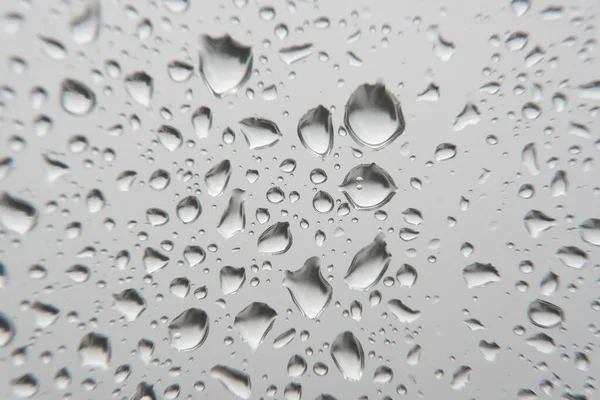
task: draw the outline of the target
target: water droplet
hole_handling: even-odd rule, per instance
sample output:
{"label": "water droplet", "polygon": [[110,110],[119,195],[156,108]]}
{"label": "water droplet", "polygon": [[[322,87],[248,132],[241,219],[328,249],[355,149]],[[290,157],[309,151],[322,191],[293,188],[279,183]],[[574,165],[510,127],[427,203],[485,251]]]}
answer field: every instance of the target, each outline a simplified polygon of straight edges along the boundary
{"label": "water droplet", "polygon": [[234,321],[234,327],[238,330],[243,341],[249,345],[254,353],[273,326],[277,315],[276,311],[274,310],[265,303],[257,302],[253,302],[237,314]]}
{"label": "water droplet", "polygon": [[149,247],[145,249],[144,254],[142,259],[145,269],[147,273],[151,274],[165,267],[169,262],[170,258],[163,254],[152,248]]}
{"label": "water droplet", "polygon": [[451,386],[452,390],[460,390],[465,388],[469,382],[472,369],[471,367],[464,365],[458,368],[454,373],[452,377]]}
{"label": "water droplet", "polygon": [[195,130],[196,134],[199,138],[207,138],[210,130],[212,127],[212,112],[209,108],[205,107],[200,107],[192,114],[192,124]]}
{"label": "water droplet", "polygon": [[392,369],[386,366],[378,366],[374,373],[373,380],[374,384],[386,384],[390,382],[393,378],[393,373]]}
{"label": "water droplet", "polygon": [[190,64],[182,61],[174,60],[167,65],[167,70],[170,78],[175,82],[181,83],[186,81],[190,79],[194,71],[194,67]]}
{"label": "water droplet", "polygon": [[146,308],[146,302],[136,289],[127,289],[117,294],[113,294],[113,299],[115,303],[113,308],[120,312],[130,323],[136,320]]}
{"label": "water droplet", "polygon": [[518,17],[519,17],[523,15],[529,10],[530,6],[530,0],[511,0],[511,8],[514,14]]}
{"label": "water droplet", "polygon": [[252,150],[256,150],[268,148],[273,146],[278,143],[282,136],[277,125],[271,121],[266,119],[253,117],[244,119],[239,122],[240,129],[245,138],[249,148]]}
{"label": "water droplet", "polygon": [[136,71],[126,76],[124,83],[126,91],[130,97],[140,104],[146,107],[149,107],[153,96],[154,88],[153,78],[143,71]]}
{"label": "water droplet", "polygon": [[242,399],[250,399],[251,395],[251,383],[250,376],[244,372],[224,365],[215,365],[210,371],[210,375],[221,382],[224,387],[232,394]]}
{"label": "water droplet", "polygon": [[251,46],[245,46],[226,35],[219,37],[213,37],[206,35],[202,35],[200,41],[201,45],[200,56],[200,73],[207,87],[214,96],[220,98],[232,92],[234,92],[240,87],[245,84],[250,77],[253,61],[253,55]]}
{"label": "water droplet", "polygon": [[12,394],[15,398],[29,398],[34,396],[38,392],[39,388],[39,381],[32,373],[27,373],[11,380],[10,381],[10,386]]}
{"label": "water droplet", "polygon": [[584,221],[579,225],[580,231],[580,235],[583,241],[587,243],[591,244],[595,246],[600,246],[600,219],[594,218],[589,218]]}
{"label": "water droplet", "polygon": [[245,195],[245,191],[238,189],[234,189],[231,196],[227,207],[223,213],[216,230],[226,239],[228,239],[241,232],[245,229],[246,220],[244,204]]}
{"label": "water droplet", "polygon": [[414,285],[417,279],[418,275],[417,270],[412,266],[408,264],[403,264],[399,269],[396,274],[396,279],[401,286],[410,288]]}
{"label": "water droplet", "polygon": [[84,116],[92,112],[96,105],[96,96],[92,90],[82,83],[76,80],[70,79],[66,79],[61,82],[60,94],[61,104],[63,109],[70,114],[77,116]]}
{"label": "water droplet", "polygon": [[353,168],[346,176],[340,187],[347,199],[356,209],[363,210],[370,210],[379,208],[389,202],[396,192],[397,188],[391,176],[383,169],[374,163],[369,164],[362,164]]}
{"label": "water droplet", "polygon": [[326,308],[331,299],[333,290],[330,284],[323,278],[320,268],[320,259],[317,257],[311,257],[305,261],[303,267],[293,272],[288,270],[284,273],[283,286],[287,288],[294,302],[303,315],[309,318],[314,319],[318,318]]}
{"label": "water droplet", "polygon": [[568,177],[566,171],[560,170],[555,173],[550,183],[550,192],[553,197],[563,196],[567,194],[568,189],[569,185]]}
{"label": "water droplet", "polygon": [[288,251],[292,245],[293,239],[290,229],[290,224],[287,222],[277,222],[265,230],[259,237],[257,244],[258,251],[263,254],[270,254],[275,255],[282,254]]}
{"label": "water droplet", "polygon": [[176,317],[168,326],[169,338],[171,346],[180,352],[193,351],[202,345],[208,336],[209,330],[209,321],[207,313],[203,310],[198,308],[189,308]]}
{"label": "water droplet", "polygon": [[556,254],[559,259],[564,265],[572,268],[579,269],[583,268],[587,262],[588,258],[587,253],[577,247],[573,246],[564,246],[559,248]]}
{"label": "water droplet", "polygon": [[324,191],[318,190],[313,198],[312,202],[314,210],[319,213],[326,214],[332,211],[334,205],[334,201],[330,194]]}
{"label": "water droplet", "polygon": [[337,335],[331,346],[331,356],[336,366],[348,381],[359,381],[362,377],[365,363],[364,360],[364,352],[361,343],[351,331],[346,331]]}
{"label": "water droplet", "polygon": [[452,128],[455,131],[463,131],[466,127],[478,124],[481,120],[481,116],[477,106],[471,103],[467,103],[464,107],[462,111],[458,114]]}
{"label": "water droplet", "polygon": [[329,110],[321,105],[317,107],[309,110],[300,119],[298,125],[297,132],[301,142],[306,149],[312,154],[323,158],[329,154],[333,146],[333,130],[331,114]]}
{"label": "water droplet", "polygon": [[387,269],[391,259],[391,255],[388,250],[384,234],[378,234],[370,244],[364,247],[357,252],[352,261],[350,266],[347,271],[344,280],[350,289],[367,291],[377,284]]}
{"label": "water droplet", "polygon": [[178,14],[186,12],[189,8],[190,4],[190,0],[162,0],[163,3],[166,9],[171,12],[175,14]]}
{"label": "water droplet", "polygon": [[559,286],[559,276],[554,273],[550,271],[543,277],[540,283],[540,293],[546,296],[551,296],[558,290]]}
{"label": "water droplet", "polygon": [[50,58],[56,60],[62,60],[66,58],[68,54],[66,47],[59,41],[51,38],[38,35],[38,37],[42,42],[42,47],[45,54]]}
{"label": "water droplet", "polygon": [[19,234],[24,235],[31,231],[37,224],[38,216],[38,212],[36,207],[23,199],[15,197],[5,191],[0,199],[0,223],[9,230]]}
{"label": "water droplet", "polygon": [[303,60],[307,58],[312,54],[313,44],[311,43],[302,44],[285,47],[280,49],[279,54],[280,59],[286,64],[290,65]]}
{"label": "water droplet", "polygon": [[94,42],[98,37],[101,25],[101,6],[99,0],[91,0],[86,2],[86,5],[83,11],[72,19],[70,23],[70,29],[71,35],[74,41],[79,44],[82,45],[88,44]]}
{"label": "water droplet", "polygon": [[421,316],[421,312],[413,309],[404,304],[401,300],[397,299],[393,299],[388,301],[388,305],[391,311],[398,319],[402,323],[413,323]]}
{"label": "water droplet", "polygon": [[436,147],[435,153],[435,157],[437,161],[445,161],[454,158],[456,155],[456,147],[454,144],[448,143],[442,143]]}
{"label": "water droplet", "polygon": [[209,195],[215,197],[221,195],[225,190],[231,176],[231,164],[229,160],[224,160],[212,168],[206,173],[205,177],[205,181]]}
{"label": "water droplet", "polygon": [[201,204],[199,200],[196,196],[187,196],[179,202],[176,208],[176,212],[179,219],[182,223],[186,224],[190,224],[196,221],[199,217],[202,212],[202,208]]}
{"label": "water droplet", "polygon": [[526,46],[528,42],[528,34],[524,32],[519,31],[511,33],[506,39],[505,44],[507,49],[512,52],[523,50]]}
{"label": "water droplet", "polygon": [[220,269],[219,277],[221,289],[224,295],[227,295],[235,293],[241,288],[244,283],[246,279],[246,272],[244,267],[240,267],[238,268],[230,266],[226,266]]}
{"label": "water droplet", "polygon": [[108,337],[95,332],[91,332],[83,337],[79,343],[78,352],[79,358],[82,366],[97,367],[105,370],[109,368],[109,364],[111,357],[111,345]]}
{"label": "water droplet", "polygon": [[103,193],[98,189],[92,189],[87,193],[86,200],[87,208],[90,213],[95,213],[100,212],[104,208],[106,204],[106,200]]}
{"label": "water droplet", "polygon": [[344,123],[350,134],[357,143],[374,150],[382,149],[391,143],[405,131],[405,123],[403,113],[399,102],[381,83],[360,85],[351,95],[345,107]]}
{"label": "water droplet", "polygon": [[523,149],[521,158],[523,163],[528,170],[530,174],[535,176],[539,174],[539,168],[537,158],[537,151],[535,143],[528,143]]}
{"label": "water droplet", "polygon": [[205,251],[199,246],[188,245],[184,250],[183,254],[185,261],[189,264],[190,268],[202,263],[206,257]]}
{"label": "water droplet", "polygon": [[0,313],[0,348],[1,348],[9,344],[13,340],[15,333],[15,328],[11,320],[4,313]]}
{"label": "water droplet", "polygon": [[498,270],[491,264],[484,264],[476,262],[469,265],[463,269],[463,277],[469,289],[479,287],[483,287],[492,283],[500,281],[500,274]]}
{"label": "water droplet", "polygon": [[559,326],[564,320],[563,310],[559,307],[551,303],[539,299],[535,299],[529,304],[527,312],[530,322],[536,326],[547,329],[553,328]]}

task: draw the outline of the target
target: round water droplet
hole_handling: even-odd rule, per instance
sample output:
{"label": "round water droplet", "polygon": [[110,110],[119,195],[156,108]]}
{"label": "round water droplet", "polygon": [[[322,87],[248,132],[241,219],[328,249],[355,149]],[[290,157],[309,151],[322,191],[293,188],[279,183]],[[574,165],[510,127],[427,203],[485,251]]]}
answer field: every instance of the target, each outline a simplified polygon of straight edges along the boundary
{"label": "round water droplet", "polygon": [[66,79],[61,82],[60,94],[61,104],[63,109],[70,114],[78,116],[83,116],[89,114],[96,107],[96,96],[92,90],[82,83],[76,80],[70,79]]}

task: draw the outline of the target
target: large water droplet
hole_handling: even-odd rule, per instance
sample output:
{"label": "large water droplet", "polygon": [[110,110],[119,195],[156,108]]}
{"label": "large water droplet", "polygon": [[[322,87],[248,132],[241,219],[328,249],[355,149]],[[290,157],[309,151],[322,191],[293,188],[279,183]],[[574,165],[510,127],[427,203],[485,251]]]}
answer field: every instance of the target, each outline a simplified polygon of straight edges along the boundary
{"label": "large water droplet", "polygon": [[38,218],[38,211],[32,204],[20,198],[15,197],[5,191],[0,198],[0,223],[6,228],[11,231],[24,235],[31,231],[36,226]]}
{"label": "large water droplet", "polygon": [[76,80],[70,79],[66,79],[62,81],[60,91],[60,99],[62,107],[65,111],[73,115],[80,116],[84,116],[90,113],[94,108],[96,104],[96,96],[92,90],[82,83]]}
{"label": "large water droplet", "polygon": [[575,246],[564,246],[559,248],[556,255],[559,259],[564,265],[572,268],[579,269],[583,268],[587,262],[588,256],[586,252]]}
{"label": "large water droplet", "polygon": [[344,122],[349,132],[356,142],[374,150],[382,149],[388,145],[405,131],[405,123],[400,104],[394,96],[387,90],[383,84],[378,83],[373,85],[369,84],[360,85],[351,95],[345,107]]}
{"label": "large water droplet", "polygon": [[212,94],[219,98],[241,87],[250,77],[250,73],[252,69],[253,59],[252,48],[244,45],[232,39],[228,34],[220,37],[213,37],[206,35],[202,35],[200,41],[201,46],[200,55],[200,73],[205,83]]}
{"label": "large water droplet", "polygon": [[374,163],[369,164],[362,164],[355,167],[346,175],[340,187],[347,199],[356,209],[363,210],[370,210],[378,208],[389,202],[396,192],[397,188],[391,176],[383,169]]}
{"label": "large water droplet", "polygon": [[207,138],[210,130],[212,127],[212,122],[213,118],[211,109],[204,107],[200,107],[193,113],[191,121],[197,136],[200,138]]}
{"label": "large water droplet", "polygon": [[224,295],[232,294],[237,292],[242,286],[246,279],[246,272],[244,267],[240,267],[238,268],[230,266],[226,266],[220,269],[219,277],[221,289]]}
{"label": "large water droplet", "polygon": [[307,58],[312,54],[313,44],[311,43],[306,43],[304,44],[294,45],[286,47],[280,49],[279,54],[280,59],[286,64],[289,65],[298,62]]}
{"label": "large water droplet", "polygon": [[330,284],[324,278],[321,273],[320,266],[320,259],[317,257],[311,257],[305,261],[303,267],[295,271],[287,270],[284,275],[283,285],[287,288],[294,302],[301,312],[307,317],[313,319],[318,318],[328,305],[331,299],[333,290]]}
{"label": "large water droplet", "polygon": [[528,232],[532,238],[537,239],[544,232],[555,226],[556,220],[548,216],[542,212],[538,210],[531,210],[526,213],[523,219],[526,228]]}
{"label": "large water droplet", "polygon": [[258,251],[263,254],[271,254],[275,255],[282,254],[288,251],[292,245],[293,239],[290,229],[290,224],[287,222],[277,222],[265,230],[260,236],[257,243]]}
{"label": "large water droplet", "polygon": [[320,190],[316,192],[312,202],[314,210],[321,214],[325,214],[331,212],[334,206],[334,201],[331,195],[324,191]]}
{"label": "large water droplet", "polygon": [[548,329],[559,326],[564,320],[563,310],[559,307],[549,302],[537,299],[529,303],[527,312],[530,322],[539,327]]}
{"label": "large water droplet", "polygon": [[111,345],[108,337],[94,332],[91,332],[83,337],[80,342],[78,349],[79,358],[82,366],[97,367],[108,370],[111,357]]}
{"label": "large water droplet", "polygon": [[352,289],[357,290],[368,290],[377,284],[387,269],[391,258],[391,254],[388,250],[384,234],[378,234],[371,243],[358,251],[354,257],[348,270],[344,278],[345,283]]}
{"label": "large water droplet", "polygon": [[405,263],[399,269],[396,274],[396,279],[400,285],[406,287],[410,288],[414,285],[416,281],[418,276],[417,271],[414,267],[410,265]]}
{"label": "large water droplet", "polygon": [[84,10],[73,18],[70,23],[70,29],[73,40],[77,43],[81,45],[92,43],[97,39],[101,25],[101,5],[99,0],[91,0],[87,2]]}
{"label": "large water droplet", "polygon": [[146,308],[146,302],[136,289],[126,289],[119,293],[112,296],[115,303],[113,307],[123,315],[130,322],[134,322]]}
{"label": "large water droplet", "polygon": [[364,352],[361,343],[351,331],[346,331],[337,335],[331,346],[331,355],[337,368],[341,371],[345,379],[351,381],[359,381],[362,377],[364,366]]}
{"label": "large water droplet", "polygon": [[170,259],[169,257],[165,255],[150,247],[145,249],[142,261],[145,267],[146,272],[151,274],[165,267],[169,263]]}
{"label": "large water droplet", "polygon": [[333,146],[333,130],[331,114],[329,110],[321,105],[317,107],[309,110],[302,116],[298,124],[297,132],[301,142],[308,151],[315,156],[324,157],[330,153]]}
{"label": "large water droplet", "polygon": [[253,352],[257,349],[273,326],[278,313],[265,303],[257,302],[253,302],[237,314],[234,321],[234,327],[238,330],[243,341],[249,345]]}
{"label": "large water droplet", "polygon": [[413,309],[404,304],[401,300],[397,299],[393,299],[388,301],[388,306],[393,314],[397,317],[400,322],[405,323],[413,323],[421,316],[421,312]]}
{"label": "large water droplet", "polygon": [[209,321],[207,313],[203,310],[198,308],[189,308],[176,317],[168,326],[169,336],[171,346],[181,352],[190,351],[194,350],[202,345],[208,336],[209,330]]}
{"label": "large water droplet", "polygon": [[244,136],[249,148],[252,150],[257,150],[271,147],[281,140],[282,135],[277,125],[271,121],[266,119],[253,117],[251,118],[245,118],[239,122],[241,132]]}

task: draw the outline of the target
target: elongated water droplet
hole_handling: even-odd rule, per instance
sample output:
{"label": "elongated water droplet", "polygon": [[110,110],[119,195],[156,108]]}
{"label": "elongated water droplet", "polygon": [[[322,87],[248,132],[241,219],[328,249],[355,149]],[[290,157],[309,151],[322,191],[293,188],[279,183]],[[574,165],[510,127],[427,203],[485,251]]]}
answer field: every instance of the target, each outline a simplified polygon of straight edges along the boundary
{"label": "elongated water droplet", "polygon": [[559,276],[554,273],[555,272],[550,271],[544,276],[540,282],[540,293],[546,296],[551,296],[558,290],[559,286]]}
{"label": "elongated water droplet", "polygon": [[323,158],[329,154],[333,146],[333,130],[331,114],[329,110],[321,105],[317,107],[309,110],[302,116],[298,124],[297,132],[301,142],[306,149],[312,154]]}
{"label": "elongated water droplet", "polygon": [[587,262],[588,256],[586,252],[575,246],[564,246],[559,248],[556,255],[559,259],[564,265],[572,268],[579,269],[583,268]]}
{"label": "elongated water droplet", "polygon": [[283,286],[287,288],[294,302],[301,312],[307,317],[313,319],[318,318],[328,305],[331,299],[333,290],[330,284],[324,278],[321,273],[320,266],[320,259],[317,257],[311,257],[305,261],[303,267],[293,272],[288,270],[284,273]]}
{"label": "elongated water droplet", "polygon": [[270,254],[275,255],[282,254],[288,251],[292,245],[293,239],[290,229],[290,224],[287,222],[277,222],[265,230],[260,236],[257,243],[258,251],[263,254]]}
{"label": "elongated water droplet", "polygon": [[484,264],[476,262],[471,264],[463,269],[463,277],[469,289],[479,287],[483,287],[492,283],[500,281],[500,274],[498,270],[491,264]]}
{"label": "elongated water droplet", "polygon": [[193,114],[191,120],[197,136],[200,138],[207,138],[210,130],[212,127],[213,118],[211,109],[204,107],[199,107]]}
{"label": "elongated water droplet", "polygon": [[273,326],[278,313],[265,303],[257,302],[253,302],[237,314],[234,321],[234,327],[238,330],[243,341],[249,345],[254,353]]}
{"label": "elongated water droplet", "polygon": [[0,198],[0,223],[9,230],[19,234],[24,235],[31,231],[37,224],[38,218],[38,212],[36,207],[23,199],[15,197],[5,191]]}
{"label": "elongated water droplet", "polygon": [[388,305],[391,311],[398,319],[402,323],[413,323],[421,316],[421,312],[413,309],[404,304],[401,300],[397,299],[393,299],[388,301]]}
{"label": "elongated water droplet", "polygon": [[208,171],[205,176],[205,183],[207,187],[208,192],[210,196],[215,197],[221,195],[225,190],[231,176],[231,164],[229,160],[224,160],[216,165]]}
{"label": "elongated water droplet", "polygon": [[336,366],[344,376],[345,379],[351,381],[359,381],[362,377],[365,362],[364,361],[364,352],[361,343],[351,331],[346,331],[337,335],[331,346],[331,356]]}
{"label": "elongated water droplet", "polygon": [[466,387],[470,380],[470,375],[472,371],[471,367],[464,365],[458,368],[454,373],[452,377],[451,386],[452,390],[460,390]]}
{"label": "elongated water droplet", "polygon": [[523,163],[532,175],[539,175],[539,170],[537,158],[537,152],[535,143],[528,143],[523,149],[521,158]]}
{"label": "elongated water droplet", "polygon": [[94,42],[98,37],[101,25],[101,8],[99,0],[88,0],[86,5],[83,11],[71,20],[70,25],[71,36],[75,42],[81,45],[88,44]]}
{"label": "elongated water droplet", "polygon": [[288,344],[295,338],[296,330],[295,328],[290,328],[275,338],[273,342],[273,347],[277,349],[283,348],[284,347]]}
{"label": "elongated water droplet", "polygon": [[273,146],[278,143],[282,136],[277,125],[271,121],[266,119],[253,117],[244,119],[239,122],[240,129],[245,138],[249,148],[252,150],[256,150],[268,148]]}
{"label": "elongated water droplet", "polygon": [[223,386],[232,394],[242,399],[250,399],[251,395],[251,383],[250,376],[246,373],[236,369],[223,365],[215,365],[210,371],[210,376],[220,381]]}
{"label": "elongated water droplet", "polygon": [[312,54],[313,44],[311,43],[306,43],[304,44],[294,45],[286,47],[280,49],[279,54],[280,59],[286,64],[289,65],[298,62],[307,58]]}
{"label": "elongated water droplet", "polygon": [[555,173],[550,183],[550,189],[552,197],[562,196],[566,195],[568,190],[569,184],[566,171],[560,170]]}
{"label": "elongated water droplet", "polygon": [[345,107],[344,123],[350,134],[356,142],[374,150],[382,149],[388,145],[404,132],[405,128],[404,118],[400,104],[396,98],[387,90],[383,84],[378,83],[373,85],[369,84],[360,85],[351,95]]}
{"label": "elongated water droplet", "polygon": [[80,116],[84,116],[92,112],[96,105],[96,96],[94,92],[85,85],[79,81],[71,79],[66,79],[62,81],[60,91],[60,99],[62,108],[71,115]]}
{"label": "elongated water droplet", "polygon": [[236,234],[244,231],[246,222],[245,209],[244,207],[245,191],[238,189],[234,189],[231,196],[228,204],[222,215],[216,230],[226,239],[233,237]]}
{"label": "elongated water droplet", "polygon": [[357,252],[350,265],[344,278],[345,283],[352,289],[357,290],[368,290],[377,284],[387,269],[391,259],[391,255],[388,250],[384,234],[378,234],[371,243]]}
{"label": "elongated water droplet", "polygon": [[374,163],[369,164],[362,164],[355,167],[345,176],[340,188],[348,200],[356,209],[363,210],[370,210],[379,208],[389,202],[396,192],[397,187],[389,174],[383,169]]}
{"label": "elongated water droplet", "polygon": [[228,35],[217,37],[213,37],[206,35],[202,35],[200,39],[201,48],[199,53],[200,63],[200,74],[211,93],[218,98],[235,91],[240,87],[245,84],[250,77],[253,63],[253,58],[252,47],[244,45],[234,40]]}

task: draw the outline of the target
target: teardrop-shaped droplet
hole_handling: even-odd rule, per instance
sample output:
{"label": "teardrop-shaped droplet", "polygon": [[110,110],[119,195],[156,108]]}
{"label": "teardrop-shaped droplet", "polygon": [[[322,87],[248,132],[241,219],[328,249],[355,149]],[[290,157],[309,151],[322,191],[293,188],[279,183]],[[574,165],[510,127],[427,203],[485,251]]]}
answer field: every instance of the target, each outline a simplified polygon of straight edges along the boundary
{"label": "teardrop-shaped droplet", "polygon": [[89,0],[81,13],[77,15],[71,20],[70,25],[71,36],[75,42],[81,45],[92,43],[97,39],[101,25],[101,9],[99,0]]}
{"label": "teardrop-shaped droplet", "polygon": [[179,219],[182,223],[187,224],[194,223],[192,222],[196,221],[202,212],[202,207],[200,201],[196,196],[190,195],[181,200],[178,204],[176,208],[176,212]]}
{"label": "teardrop-shaped droplet", "polygon": [[234,327],[238,330],[243,341],[247,343],[254,353],[272,328],[278,313],[265,303],[257,302],[253,302],[237,314],[234,320]]}
{"label": "teardrop-shaped droplet", "polygon": [[530,322],[539,327],[548,329],[559,326],[564,320],[563,310],[559,307],[549,302],[537,299],[529,303],[527,312]]}
{"label": "teardrop-shaped droplet", "polygon": [[322,214],[326,214],[331,212],[334,206],[334,201],[331,195],[324,191],[320,190],[316,192],[312,202],[314,210]]}
{"label": "teardrop-shaped droplet", "polygon": [[405,131],[405,122],[400,104],[394,96],[380,82],[373,85],[369,84],[360,85],[351,95],[345,107],[344,123],[350,134],[357,143],[374,150],[382,149],[388,145]]}
{"label": "teardrop-shaped droplet", "polygon": [[208,336],[209,330],[209,319],[207,314],[204,310],[197,308],[189,308],[172,320],[168,327],[169,337],[171,346],[180,352],[191,351],[196,349],[202,345]]}
{"label": "teardrop-shaped droplet", "polygon": [[396,279],[401,286],[410,288],[414,285],[416,281],[418,276],[417,271],[414,267],[410,265],[405,263],[399,269],[396,274]]}
{"label": "teardrop-shaped droplet", "polygon": [[340,187],[347,199],[356,209],[363,210],[370,210],[379,208],[389,202],[396,192],[397,188],[391,176],[383,169],[374,163],[369,164],[362,164],[355,167],[346,175]]}
{"label": "teardrop-shaped droplet", "polygon": [[260,236],[257,243],[258,251],[263,254],[270,254],[275,255],[282,254],[288,251],[292,245],[293,239],[290,229],[290,225],[289,222],[277,222],[265,230]]}
{"label": "teardrop-shaped droplet", "polygon": [[266,119],[253,117],[244,119],[239,122],[240,129],[245,138],[249,148],[252,150],[258,150],[268,148],[273,146],[281,140],[282,136],[277,125],[271,121]]}
{"label": "teardrop-shaped droplet", "polygon": [[151,274],[165,267],[169,263],[170,258],[163,254],[152,248],[149,247],[145,249],[144,254],[142,260],[145,267],[147,273]]}
{"label": "teardrop-shaped droplet", "polygon": [[224,387],[232,394],[242,399],[250,399],[251,395],[251,383],[250,376],[246,373],[236,369],[223,365],[215,365],[210,371],[211,377],[219,380]]}
{"label": "teardrop-shaped droplet", "polygon": [[353,333],[348,330],[337,335],[331,346],[331,355],[336,365],[343,375],[346,380],[353,381],[359,381],[362,377],[365,362],[364,361],[364,352],[360,342]]}
{"label": "teardrop-shaped droplet", "polygon": [[283,285],[287,288],[294,302],[301,312],[308,318],[315,319],[319,317],[328,305],[331,299],[333,290],[330,284],[324,278],[321,273],[320,266],[320,259],[317,257],[311,257],[305,261],[303,267],[295,271],[287,270],[284,275]]}
{"label": "teardrop-shaped droplet", "polygon": [[244,231],[246,222],[245,207],[244,208],[245,191],[238,189],[234,189],[228,204],[221,217],[216,230],[226,239],[233,237],[236,234]]}
{"label": "teardrop-shaped droplet", "polygon": [[371,243],[358,251],[354,257],[346,274],[344,280],[350,289],[359,290],[368,290],[377,284],[387,269],[391,258],[391,254],[388,250],[383,233],[377,235]]}
{"label": "teardrop-shaped droplet", "polygon": [[206,257],[206,253],[202,247],[193,245],[188,245],[184,250],[183,254],[185,261],[189,264],[190,268],[202,263]]}
{"label": "teardrop-shaped droplet", "polygon": [[104,194],[98,189],[91,189],[86,196],[86,203],[89,213],[95,213],[100,212],[104,208],[106,204],[106,200]]}
{"label": "teardrop-shaped droplet", "polygon": [[0,223],[6,228],[11,231],[24,235],[31,231],[37,224],[38,216],[38,212],[36,207],[23,199],[15,197],[5,191],[0,198]]}
{"label": "teardrop-shaped droplet", "polygon": [[126,76],[124,82],[125,88],[130,97],[140,104],[146,107],[149,107],[153,96],[154,89],[153,78],[144,71],[136,71]]}
{"label": "teardrop-shaped droplet", "polygon": [[207,138],[212,125],[213,118],[211,109],[204,107],[200,107],[193,113],[191,121],[197,136],[200,138]]}
{"label": "teardrop-shaped droplet", "polygon": [[234,40],[228,35],[217,37],[213,37],[206,35],[202,35],[200,41],[201,46],[200,55],[200,73],[207,87],[213,95],[220,98],[227,94],[235,91],[244,84],[250,77],[250,73],[252,69],[253,59],[252,47],[244,45]]}
{"label": "teardrop-shaped droplet", "polygon": [[302,116],[298,124],[297,132],[301,142],[306,149],[312,154],[323,158],[329,154],[333,146],[333,130],[332,119],[330,111],[321,105],[317,107],[309,110]]}
{"label": "teardrop-shaped droplet", "polygon": [[221,289],[224,295],[232,294],[237,292],[242,286],[246,279],[246,272],[244,267],[240,267],[238,268],[230,266],[226,266],[221,269],[219,273],[219,277]]}
{"label": "teardrop-shaped droplet", "polygon": [[205,181],[207,188],[208,194],[213,197],[221,195],[225,190],[231,176],[231,162],[228,160],[224,160],[216,165],[208,171],[205,176]]}
{"label": "teardrop-shaped droplet", "polygon": [[60,95],[61,105],[64,110],[70,114],[77,116],[84,116],[92,112],[96,105],[96,95],[91,89],[79,81],[71,79],[66,79],[61,82]]}
{"label": "teardrop-shaped droplet", "polygon": [[567,194],[569,183],[568,179],[567,174],[564,170],[560,170],[555,173],[550,183],[550,192],[553,197],[563,196]]}

